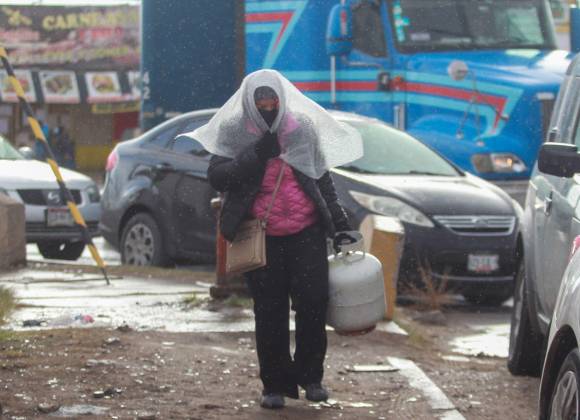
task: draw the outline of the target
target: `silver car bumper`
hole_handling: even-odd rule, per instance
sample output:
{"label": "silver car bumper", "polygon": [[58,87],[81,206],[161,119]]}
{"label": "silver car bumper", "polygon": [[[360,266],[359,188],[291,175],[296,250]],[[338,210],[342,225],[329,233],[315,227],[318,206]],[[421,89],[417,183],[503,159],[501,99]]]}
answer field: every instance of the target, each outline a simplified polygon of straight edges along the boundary
{"label": "silver car bumper", "polygon": [[[46,214],[48,206],[44,205],[34,205],[24,203],[18,192],[14,190],[8,190],[8,197],[25,205],[26,235],[26,239],[28,243],[33,243],[46,240],[51,240],[74,241],[82,239],[82,230],[77,226],[47,226],[46,218]],[[101,207],[99,202],[95,203],[90,202],[88,195],[85,191],[81,191],[81,203],[77,204],[79,210],[85,220],[91,237],[100,236],[98,225],[101,213]]]}

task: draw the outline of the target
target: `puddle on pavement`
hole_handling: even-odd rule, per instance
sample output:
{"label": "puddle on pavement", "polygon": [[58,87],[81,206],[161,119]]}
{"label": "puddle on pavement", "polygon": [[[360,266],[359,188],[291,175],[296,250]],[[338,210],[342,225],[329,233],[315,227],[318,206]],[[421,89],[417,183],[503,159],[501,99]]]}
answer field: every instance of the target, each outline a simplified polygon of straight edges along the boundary
{"label": "puddle on pavement", "polygon": [[[116,328],[124,324],[137,331],[156,330],[174,332],[254,332],[253,312],[250,308],[200,304],[191,306],[185,303],[187,297],[197,302],[209,299],[209,289],[212,284],[185,279],[165,279],[125,277],[107,286],[102,279],[95,279],[93,274],[84,274],[75,269],[52,271],[25,269],[0,275],[0,282],[13,290],[17,296],[19,307],[5,327],[14,330],[37,330],[72,327],[77,328]],[[378,330],[398,334],[407,334],[393,322],[383,322],[376,326]],[[291,330],[295,328],[291,318]]]}
{"label": "puddle on pavement", "polygon": [[503,358],[507,358],[508,354],[509,336],[510,325],[507,323],[487,327],[482,333],[464,336],[453,339],[450,343],[455,353],[471,356],[482,356]]}
{"label": "puddle on pavement", "polygon": [[[513,303],[511,299],[499,307],[480,307],[472,305],[466,305],[462,307],[458,307],[446,313],[448,324],[457,326],[458,330],[454,338],[450,339],[449,344],[453,353],[468,356],[507,358],[508,353],[510,322]],[[461,333],[458,331],[466,331]]]}
{"label": "puddle on pavement", "polygon": [[[0,275],[0,282],[13,290],[17,297],[20,307],[13,315],[7,328],[18,330],[76,327],[86,328],[95,327],[114,328],[125,323],[135,330],[163,330],[173,332],[228,332],[253,331],[254,323],[251,310],[242,308],[223,308],[218,311],[202,307],[190,307],[184,303],[185,297],[197,296],[196,301],[208,298],[210,284],[186,279],[166,279],[125,277],[115,281],[108,287],[102,279],[95,279],[95,275],[85,274],[76,270],[61,270],[55,271],[24,269]],[[93,322],[82,322],[84,316],[90,316]],[[23,327],[26,320],[29,327]]]}

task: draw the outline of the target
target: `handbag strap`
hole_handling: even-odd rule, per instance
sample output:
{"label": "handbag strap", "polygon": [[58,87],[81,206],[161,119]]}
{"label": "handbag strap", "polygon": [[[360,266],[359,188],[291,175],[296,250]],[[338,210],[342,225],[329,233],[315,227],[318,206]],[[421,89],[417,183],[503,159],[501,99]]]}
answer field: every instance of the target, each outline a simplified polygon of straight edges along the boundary
{"label": "handbag strap", "polygon": [[286,166],[286,162],[282,161],[282,166],[279,174],[277,180],[275,188],[272,197],[272,199],[267,209],[266,214],[264,220],[264,224],[267,224],[268,219],[274,203],[277,194],[281,185],[281,183]]}

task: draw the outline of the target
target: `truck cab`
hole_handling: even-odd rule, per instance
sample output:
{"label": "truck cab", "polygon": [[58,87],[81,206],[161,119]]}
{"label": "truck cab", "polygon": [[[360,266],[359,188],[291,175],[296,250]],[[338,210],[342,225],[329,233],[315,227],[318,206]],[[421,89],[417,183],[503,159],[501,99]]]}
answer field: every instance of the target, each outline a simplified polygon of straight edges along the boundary
{"label": "truck cab", "polygon": [[441,0],[435,4],[428,0],[328,0],[272,1],[246,0],[246,72],[268,67],[278,69],[312,99],[324,106],[376,117],[409,132],[465,170],[496,183],[520,202],[524,201],[526,186],[540,146],[546,137],[553,105],[571,57],[570,52],[557,50],[552,18],[547,0]]}

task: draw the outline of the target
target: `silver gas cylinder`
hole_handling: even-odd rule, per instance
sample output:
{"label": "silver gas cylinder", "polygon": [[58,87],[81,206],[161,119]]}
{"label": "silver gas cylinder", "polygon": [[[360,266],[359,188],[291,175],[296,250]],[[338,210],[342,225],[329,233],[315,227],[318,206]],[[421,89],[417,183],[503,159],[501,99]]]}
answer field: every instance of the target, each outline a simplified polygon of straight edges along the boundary
{"label": "silver gas cylinder", "polygon": [[348,245],[342,245],[340,253],[329,256],[329,302],[327,316],[327,324],[334,328],[337,333],[347,335],[363,334],[373,330],[378,322],[384,318],[386,310],[384,283],[382,265],[376,257],[364,251],[362,236],[358,233],[358,242]]}

